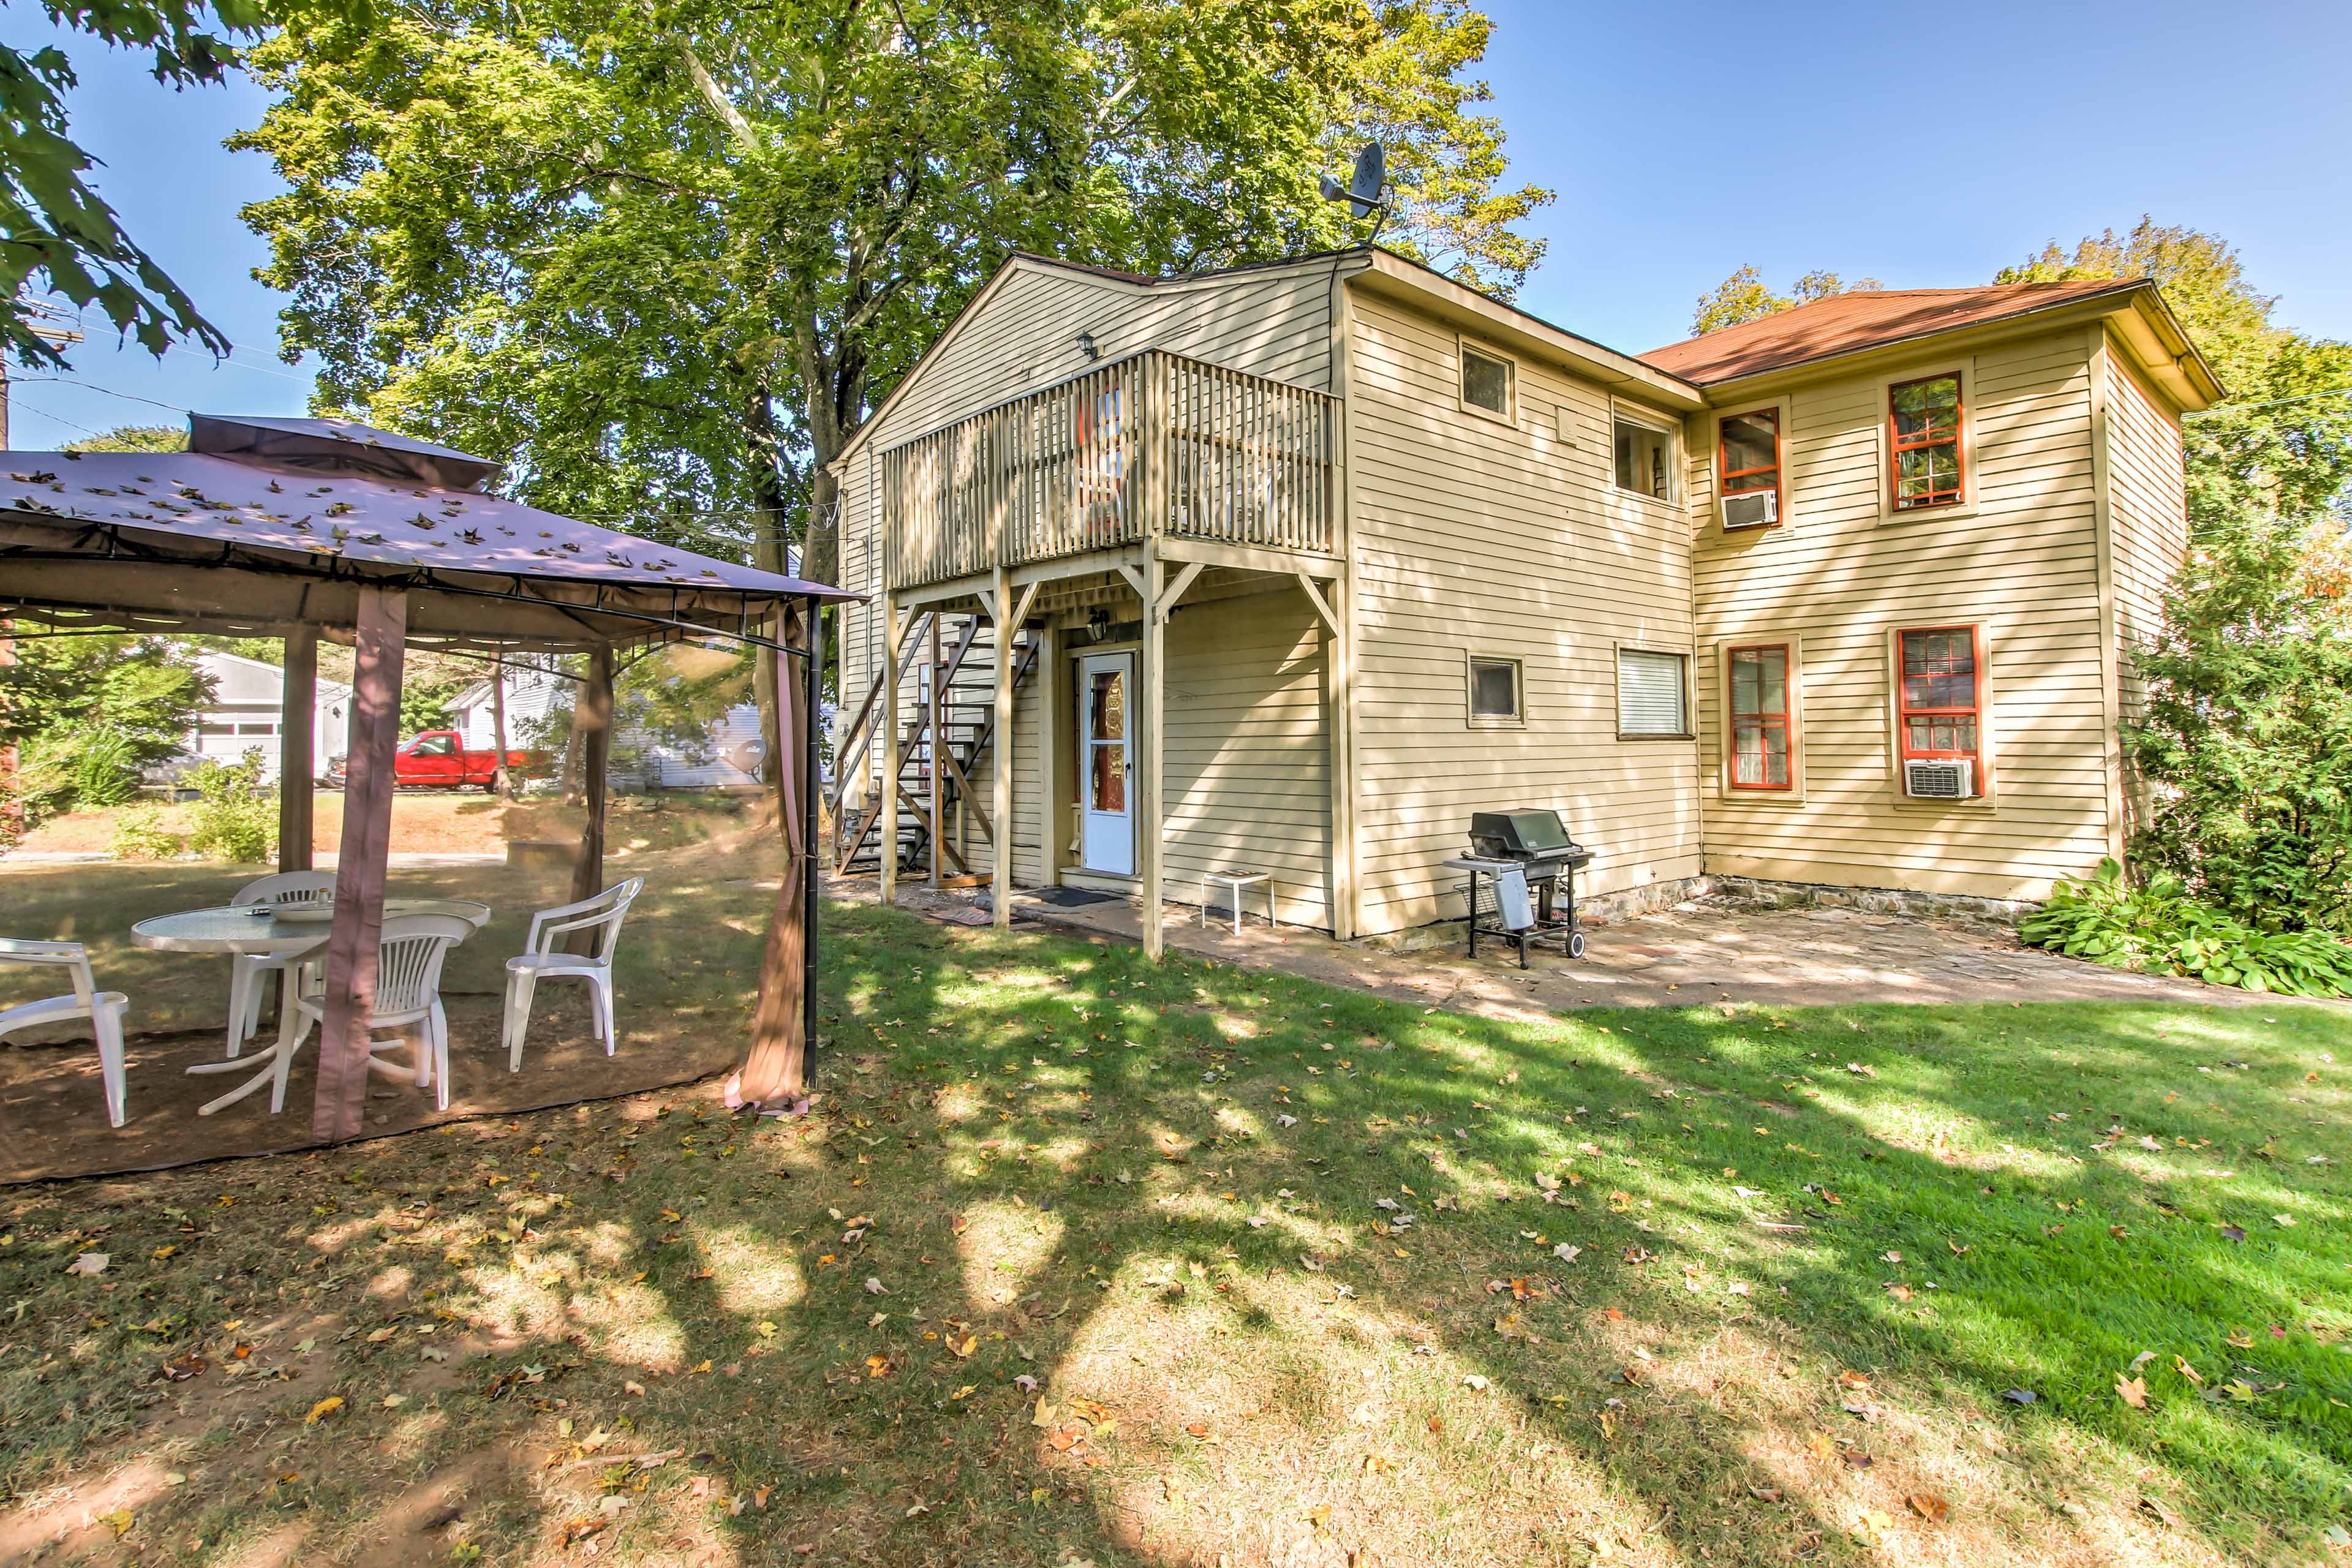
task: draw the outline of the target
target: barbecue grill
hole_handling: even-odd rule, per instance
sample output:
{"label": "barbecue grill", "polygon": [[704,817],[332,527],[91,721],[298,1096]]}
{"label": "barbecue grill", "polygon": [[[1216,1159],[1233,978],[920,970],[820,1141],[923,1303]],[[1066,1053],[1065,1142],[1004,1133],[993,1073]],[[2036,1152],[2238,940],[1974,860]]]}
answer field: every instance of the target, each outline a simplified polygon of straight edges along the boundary
{"label": "barbecue grill", "polygon": [[[1469,875],[1464,889],[1468,912],[1468,955],[1475,958],[1479,936],[1496,937],[1516,943],[1522,969],[1528,967],[1530,946],[1555,942],[1570,959],[1583,956],[1586,940],[1577,925],[1574,875],[1593,858],[1594,849],[1575,842],[1556,810],[1520,807],[1510,811],[1474,813],[1470,829],[1470,854],[1444,863]],[[1535,907],[1513,910],[1515,889],[1503,889],[1503,878],[1522,877]]]}

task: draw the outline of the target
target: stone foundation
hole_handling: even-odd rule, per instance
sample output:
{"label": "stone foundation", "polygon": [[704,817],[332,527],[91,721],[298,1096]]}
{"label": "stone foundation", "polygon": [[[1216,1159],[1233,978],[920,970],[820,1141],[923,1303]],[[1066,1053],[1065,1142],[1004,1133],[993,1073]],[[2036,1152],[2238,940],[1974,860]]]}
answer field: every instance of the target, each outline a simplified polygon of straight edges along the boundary
{"label": "stone foundation", "polygon": [[[2022,917],[2040,907],[2037,902],[1928,893],[1904,889],[1785,882],[1748,878],[1706,875],[1664,881],[1580,899],[1580,916],[1588,928],[1596,929],[1705,900],[1722,907],[1749,910],[1830,908],[1948,921],[1991,935],[2008,935]],[[1367,946],[1383,952],[1416,952],[1465,942],[1465,921],[1456,918],[1403,931],[1360,939]]]}
{"label": "stone foundation", "polygon": [[1735,907],[1759,909],[1836,908],[1944,921],[1999,932],[2012,931],[2018,921],[2040,907],[2039,902],[1930,893],[1903,889],[1787,882],[1717,875],[1706,879],[1712,898]]}

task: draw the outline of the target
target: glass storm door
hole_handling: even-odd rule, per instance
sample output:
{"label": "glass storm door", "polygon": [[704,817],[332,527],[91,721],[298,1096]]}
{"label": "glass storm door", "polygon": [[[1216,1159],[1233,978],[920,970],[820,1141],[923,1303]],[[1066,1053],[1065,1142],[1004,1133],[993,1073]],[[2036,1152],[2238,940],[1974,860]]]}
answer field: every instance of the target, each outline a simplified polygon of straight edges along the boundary
{"label": "glass storm door", "polygon": [[1135,654],[1088,655],[1081,660],[1080,698],[1080,765],[1083,792],[1082,860],[1087,869],[1126,875],[1134,872],[1134,838],[1130,806],[1132,766],[1129,738],[1129,702],[1136,660]]}

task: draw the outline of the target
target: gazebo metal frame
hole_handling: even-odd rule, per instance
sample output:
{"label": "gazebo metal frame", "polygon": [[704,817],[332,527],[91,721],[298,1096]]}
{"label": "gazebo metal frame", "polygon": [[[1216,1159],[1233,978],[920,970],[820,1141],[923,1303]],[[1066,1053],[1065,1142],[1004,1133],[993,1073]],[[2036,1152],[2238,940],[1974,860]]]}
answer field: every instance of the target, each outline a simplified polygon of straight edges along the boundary
{"label": "gazebo metal frame", "polygon": [[[786,1103],[806,1094],[816,1027],[816,743],[823,660],[821,605],[856,595],[703,556],[488,495],[497,462],[347,421],[194,416],[187,454],[0,453],[0,628],[36,635],[183,632],[282,637],[286,652],[280,754],[310,755],[319,638],[350,642],[356,652],[345,812],[312,1125],[315,1137],[334,1142],[360,1134],[388,849],[402,666],[410,644],[502,659],[518,647],[589,656],[576,707],[589,810],[572,883],[574,899],[600,891],[615,655],[625,649],[715,637],[755,647],[775,661],[780,755],[772,759],[787,864],[765,947],[749,1051],[730,1092],[738,1102]],[[311,868],[311,792],[280,784],[280,868]]]}

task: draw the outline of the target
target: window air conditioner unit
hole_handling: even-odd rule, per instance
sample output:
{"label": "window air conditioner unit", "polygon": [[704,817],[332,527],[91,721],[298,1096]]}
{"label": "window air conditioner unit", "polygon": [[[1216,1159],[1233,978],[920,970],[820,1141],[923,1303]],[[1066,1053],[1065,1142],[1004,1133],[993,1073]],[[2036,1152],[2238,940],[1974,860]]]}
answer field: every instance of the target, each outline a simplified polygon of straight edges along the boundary
{"label": "window air conditioner unit", "polygon": [[1767,489],[1720,498],[1719,505],[1721,526],[1727,531],[1774,525],[1778,521],[1778,492]]}
{"label": "window air conditioner unit", "polygon": [[1930,760],[1906,760],[1904,763],[1905,788],[1907,795],[1916,798],[1958,800],[1970,799],[1974,795],[1973,761],[1969,759],[1934,759]]}

